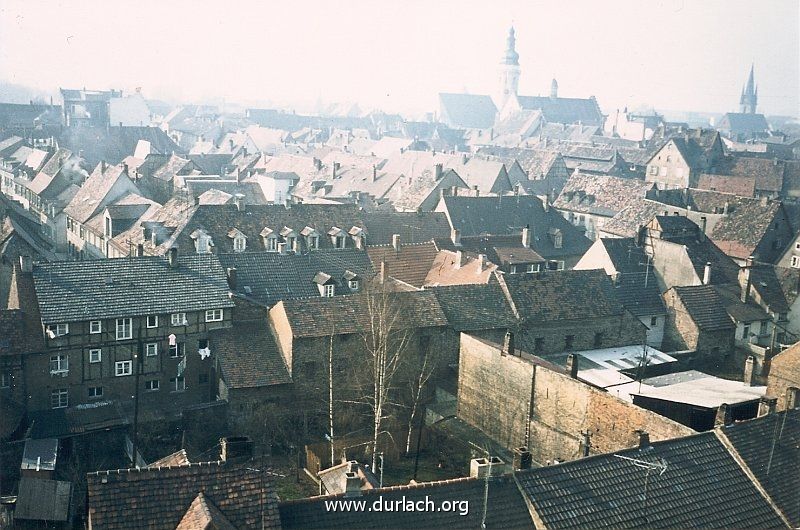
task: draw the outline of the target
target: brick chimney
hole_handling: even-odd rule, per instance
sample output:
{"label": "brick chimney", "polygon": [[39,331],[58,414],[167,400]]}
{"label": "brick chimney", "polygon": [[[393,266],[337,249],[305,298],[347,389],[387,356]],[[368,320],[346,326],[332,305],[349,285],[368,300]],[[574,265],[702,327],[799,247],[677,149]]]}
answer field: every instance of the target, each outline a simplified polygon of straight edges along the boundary
{"label": "brick chimney", "polygon": [[178,247],[171,247],[168,251],[168,263],[170,268],[178,268]]}
{"label": "brick chimney", "polygon": [[576,379],[578,375],[579,363],[578,357],[575,353],[571,353],[567,355],[566,366],[566,370],[569,374],[571,378]]}
{"label": "brick chimney", "polygon": [[715,419],[715,427],[718,427],[733,424],[732,416],[732,412],[730,406],[726,403],[724,403],[719,406]]}
{"label": "brick chimney", "polygon": [[639,441],[638,445],[639,449],[643,449],[650,446],[650,440],[649,433],[644,430],[638,429],[635,431],[638,436],[638,441]]}
{"label": "brick chimney", "polygon": [[230,289],[236,290],[237,286],[237,269],[234,267],[230,267],[226,269],[226,275],[228,284]]}
{"label": "brick chimney", "polygon": [[28,274],[32,273],[33,263],[31,256],[21,255],[19,257],[20,269],[22,273]]}
{"label": "brick chimney", "polygon": [[451,230],[451,239],[454,246],[461,246],[461,233],[459,229],[454,228],[452,229]]}
{"label": "brick chimney", "polygon": [[501,353],[504,355],[514,355],[516,350],[515,345],[515,339],[513,331],[508,330],[505,334]]}
{"label": "brick chimney", "polygon": [[443,165],[442,163],[438,163],[434,165],[434,172],[435,180],[438,180],[437,181],[441,179],[443,175]]}
{"label": "brick chimney", "polygon": [[[361,484],[361,479],[356,471],[347,471],[345,474],[345,497],[358,497],[362,495]],[[348,469],[352,469],[352,465],[351,467]]]}
{"label": "brick chimney", "polygon": [[761,397],[759,404],[758,417],[759,417],[775,413],[777,404],[777,398],[765,396]]}
{"label": "brick chimney", "polygon": [[751,285],[751,269],[754,263],[754,256],[749,256],[744,267],[739,270],[739,282],[741,290],[740,293],[740,299],[742,303],[747,303],[749,299],[749,293]]}
{"label": "brick chimney", "polygon": [[137,246],[136,251],[136,255],[140,257],[145,255],[144,250],[144,244],[142,243],[138,243]]}
{"label": "brick chimney", "polygon": [[532,456],[527,447],[516,447],[513,452],[513,470],[526,470],[531,468],[532,462]]}
{"label": "brick chimney", "polygon": [[220,459],[227,462],[231,461],[247,459],[251,458],[253,455],[253,442],[247,437],[228,437],[220,439],[220,446],[221,448]]}
{"label": "brick chimney", "polygon": [[743,377],[743,382],[748,386],[753,386],[755,377],[755,360],[753,355],[749,355],[745,362]]}

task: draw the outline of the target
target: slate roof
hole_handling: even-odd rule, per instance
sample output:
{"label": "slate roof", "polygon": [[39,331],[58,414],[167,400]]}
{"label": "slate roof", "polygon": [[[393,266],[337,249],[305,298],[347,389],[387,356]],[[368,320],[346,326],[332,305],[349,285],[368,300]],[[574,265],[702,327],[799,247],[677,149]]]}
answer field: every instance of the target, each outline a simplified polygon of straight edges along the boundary
{"label": "slate roof", "polygon": [[573,173],[552,205],[556,208],[576,212],[611,217],[631,204],[644,198],[647,189],[651,188],[652,184],[636,180],[604,175],[593,175],[582,173]]}
{"label": "slate roof", "polygon": [[[709,236],[725,254],[743,259],[749,257],[769,234],[777,217],[782,213],[781,202],[772,201],[764,205],[759,199],[750,199],[742,197],[731,202],[728,215],[723,216],[715,225]],[[767,262],[771,256],[759,256]]]}
{"label": "slate roof", "polygon": [[439,98],[441,119],[450,127],[468,129],[484,129],[492,127],[498,110],[490,96],[486,95],[459,94],[449,93],[440,93]]}
{"label": "slate roof", "polygon": [[[543,257],[574,255],[582,255],[591,245],[591,241],[586,237],[557,211],[551,208],[545,211],[541,199],[534,196],[520,195],[518,196],[477,197],[443,196],[443,203],[452,227],[460,230],[462,238],[487,234],[494,235],[508,235],[520,233],[524,227],[529,226],[532,231],[531,247]],[[562,248],[556,249],[547,234],[553,228],[561,230],[563,236]]]}
{"label": "slate roof", "polygon": [[[473,478],[462,478],[451,480],[368,490],[364,490],[358,499],[365,500],[369,506],[380,496],[384,502],[394,502],[406,499],[414,502],[428,498],[438,504],[445,500],[456,501],[465,501],[469,503],[469,513],[463,516],[459,512],[431,511],[420,512],[402,511],[383,512],[369,511],[326,511],[325,500],[342,499],[341,495],[318,497],[280,503],[281,522],[283,530],[296,529],[342,529],[413,528],[417,529],[468,528],[479,528],[482,520],[486,480]],[[486,528],[522,529],[534,527],[524,499],[511,476],[489,479]]]}
{"label": "slate roof", "polygon": [[416,287],[422,287],[425,283],[426,278],[433,265],[438,252],[436,245],[432,242],[412,244],[401,244],[398,251],[391,245],[370,245],[367,250],[373,269],[378,274],[382,269],[386,277],[391,277]]}
{"label": "slate roof", "polygon": [[134,258],[42,263],[34,265],[33,277],[43,324],[70,322],[154,314],[197,311],[214,308],[224,308],[234,306],[227,294],[228,290],[225,273],[216,256],[209,255],[180,256],[177,268],[171,268],[166,258],[145,256]]}
{"label": "slate roof", "polygon": [[[312,298],[303,300],[288,300],[280,302],[273,311],[282,305],[291,326],[293,337],[318,337],[330,335],[332,330],[339,334],[361,333],[367,331],[370,318],[366,293],[341,296]],[[427,291],[412,291],[387,293],[392,311],[397,311],[398,320],[395,329],[406,329],[445,326],[449,323],[434,293]],[[373,296],[383,296],[379,293]]]}
{"label": "slate roof", "polygon": [[715,331],[729,329],[733,329],[735,325],[728,314],[722,301],[712,285],[698,285],[694,286],[673,287],[675,292],[683,304],[692,319],[702,331]]}
{"label": "slate roof", "polygon": [[471,331],[512,327],[517,321],[511,306],[499,283],[495,282],[488,284],[473,284],[432,287],[425,289],[434,293],[451,327],[458,331]]}
{"label": "slate roof", "polygon": [[[711,432],[666,441],[654,442],[649,447],[590,457],[570,462],[517,473],[516,477],[539,517],[548,528],[577,528],[600,527],[623,528],[779,528],[784,526],[780,518],[748,478],[715,435]],[[649,472],[637,462],[649,463],[655,468]]]}
{"label": "slate roof", "polygon": [[200,492],[237,528],[261,528],[262,515],[266,528],[280,528],[277,499],[272,489],[271,480],[264,472],[248,467],[247,463],[206,462],[165,468],[124,469],[91,473],[87,475],[89,515],[94,528],[112,529],[172,529],[177,527]]}
{"label": "slate roof", "polygon": [[663,205],[651,200],[646,199],[641,201],[636,201],[615,214],[611,219],[607,220],[599,230],[604,234],[627,238],[636,236],[640,227],[647,225],[647,223],[664,210]]}
{"label": "slate roof", "polygon": [[623,313],[624,309],[616,295],[611,281],[602,269],[595,270],[575,270],[553,271],[531,275],[507,275],[504,279],[517,310],[523,320],[537,322],[548,322],[566,320],[583,320],[617,316]]}
{"label": "slate roof", "polygon": [[193,199],[199,198],[206,193],[213,190],[224,193],[232,197],[238,194],[242,194],[245,205],[265,205],[270,203],[264,195],[261,187],[256,181],[240,181],[229,179],[194,179],[187,177],[184,182],[189,196]]}
{"label": "slate roof", "polygon": [[446,215],[441,212],[364,212],[362,216],[363,224],[367,233],[367,245],[380,245],[391,244],[393,234],[399,234],[401,243],[422,243],[435,238],[450,237],[450,227]]}
{"label": "slate roof", "polygon": [[[516,160],[528,176],[529,179],[539,179],[548,174],[553,166],[560,162],[563,166],[563,160],[560,153],[554,150],[513,148],[493,147],[481,147],[478,151],[479,154],[485,154],[495,156],[505,163],[508,168]],[[566,171],[566,165],[563,170]]]}
{"label": "slate roof", "polygon": [[751,278],[751,289],[755,290],[762,303],[773,313],[788,313],[791,304],[790,299],[793,303],[799,285],[800,270],[760,264],[750,268]]}
{"label": "slate roof", "polygon": [[792,409],[729,425],[722,428],[721,433],[728,440],[772,500],[795,528],[800,524],[800,474],[797,467],[800,462],[800,409]]}
{"label": "slate roof", "polygon": [[740,296],[741,290],[739,284],[715,285],[715,289],[722,303],[729,315],[735,322],[750,322],[767,320],[771,317],[757,304],[750,298],[745,304],[741,301]]}
{"label": "slate roof", "polygon": [[531,110],[537,109],[541,110],[545,120],[552,123],[571,124],[579,123],[586,125],[603,126],[603,117],[595,98],[572,98],[532,96],[516,96],[522,109]]}
{"label": "slate roof", "polygon": [[[129,180],[123,166],[107,166],[103,172],[100,166],[98,167],[83,184],[64,210],[65,213],[80,223],[84,223],[99,211],[108,194],[120,179]],[[135,189],[135,185],[130,180],[128,184],[131,189]]]}
{"label": "slate roof", "polygon": [[231,154],[221,153],[213,154],[189,154],[184,157],[190,161],[200,170],[201,174],[212,175],[222,175],[226,173],[226,168],[231,164],[232,158]]}
{"label": "slate roof", "polygon": [[[544,263],[545,259],[535,250],[543,244],[543,240],[550,241],[545,238],[537,238],[531,233],[531,247],[524,247],[521,235],[496,235],[461,237],[459,246],[454,245],[451,238],[436,239],[435,242],[438,248],[453,251],[460,251],[473,258],[483,253],[489,261],[499,265]],[[547,254],[547,247],[542,251]]]}
{"label": "slate roof", "polygon": [[247,253],[222,253],[218,255],[221,264],[226,269],[232,267],[237,269],[236,292],[240,295],[269,307],[282,300],[318,297],[320,293],[313,281],[315,275],[320,272],[328,273],[335,281],[337,294],[351,293],[344,278],[347,271],[352,271],[363,279],[370,279],[374,274],[367,251],[353,249],[321,249],[303,254],[285,254],[261,252]]}
{"label": "slate roof", "polygon": [[706,174],[701,174],[698,180],[697,188],[712,191],[721,191],[745,197],[754,197],[756,188],[756,181],[755,177],[748,177],[730,176]]}

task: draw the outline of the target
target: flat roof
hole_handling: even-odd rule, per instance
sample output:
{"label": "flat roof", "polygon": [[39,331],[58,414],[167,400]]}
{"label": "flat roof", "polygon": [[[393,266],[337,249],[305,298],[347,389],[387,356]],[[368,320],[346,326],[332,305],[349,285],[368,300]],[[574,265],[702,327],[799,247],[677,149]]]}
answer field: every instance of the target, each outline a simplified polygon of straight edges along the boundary
{"label": "flat roof", "polygon": [[[631,396],[639,396],[707,408],[717,408],[723,404],[734,405],[758,400],[766,394],[766,386],[751,386],[739,381],[732,381],[705,374],[698,372],[706,377],[700,377],[695,374],[688,375],[685,380],[672,384],[668,384],[661,386],[650,386],[645,379],[640,389],[630,392]],[[654,378],[658,384],[665,376]],[[679,376],[684,373],[678,373],[671,376]],[[680,381],[680,377],[675,378]]]}
{"label": "flat roof", "polygon": [[46,438],[42,439],[30,439],[26,440],[24,448],[21,469],[25,470],[46,471],[54,471],[57,459],[58,445],[58,439],[54,438]]}

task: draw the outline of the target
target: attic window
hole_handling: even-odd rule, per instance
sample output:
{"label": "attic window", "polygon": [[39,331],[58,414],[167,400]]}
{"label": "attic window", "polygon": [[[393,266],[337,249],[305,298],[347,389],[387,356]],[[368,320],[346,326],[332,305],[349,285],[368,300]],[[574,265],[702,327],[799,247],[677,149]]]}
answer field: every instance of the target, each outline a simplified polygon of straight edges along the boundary
{"label": "attic window", "polygon": [[322,285],[323,290],[322,295],[324,297],[333,297],[335,293],[335,285],[332,284]]}
{"label": "attic window", "polygon": [[359,280],[357,279],[351,279],[353,280],[349,280],[348,285],[351,291],[357,291],[359,288]]}
{"label": "attic window", "polygon": [[315,250],[319,248],[319,236],[315,234],[307,236],[306,242],[309,249],[310,250]]}
{"label": "attic window", "polygon": [[236,252],[243,252],[246,248],[246,238],[242,236],[236,236],[233,241],[233,245],[235,253]]}
{"label": "attic window", "polygon": [[276,236],[272,235],[264,237],[264,246],[267,252],[277,252],[277,245],[278,241]]}

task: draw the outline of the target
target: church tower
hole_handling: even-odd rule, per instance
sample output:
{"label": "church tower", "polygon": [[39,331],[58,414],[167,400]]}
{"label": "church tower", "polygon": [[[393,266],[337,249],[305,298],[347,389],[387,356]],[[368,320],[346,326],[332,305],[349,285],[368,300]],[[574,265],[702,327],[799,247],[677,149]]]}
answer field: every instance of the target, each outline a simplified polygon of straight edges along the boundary
{"label": "church tower", "polygon": [[517,96],[520,73],[519,56],[515,49],[515,31],[513,25],[509,30],[507,40],[506,49],[500,63],[500,89],[498,101],[499,106],[501,109],[512,95]]}
{"label": "church tower", "polygon": [[744,86],[743,88],[740,100],[740,113],[747,113],[754,114],[756,113],[757,99],[757,88],[754,81],[754,69],[752,64],[749,75],[745,88]]}

